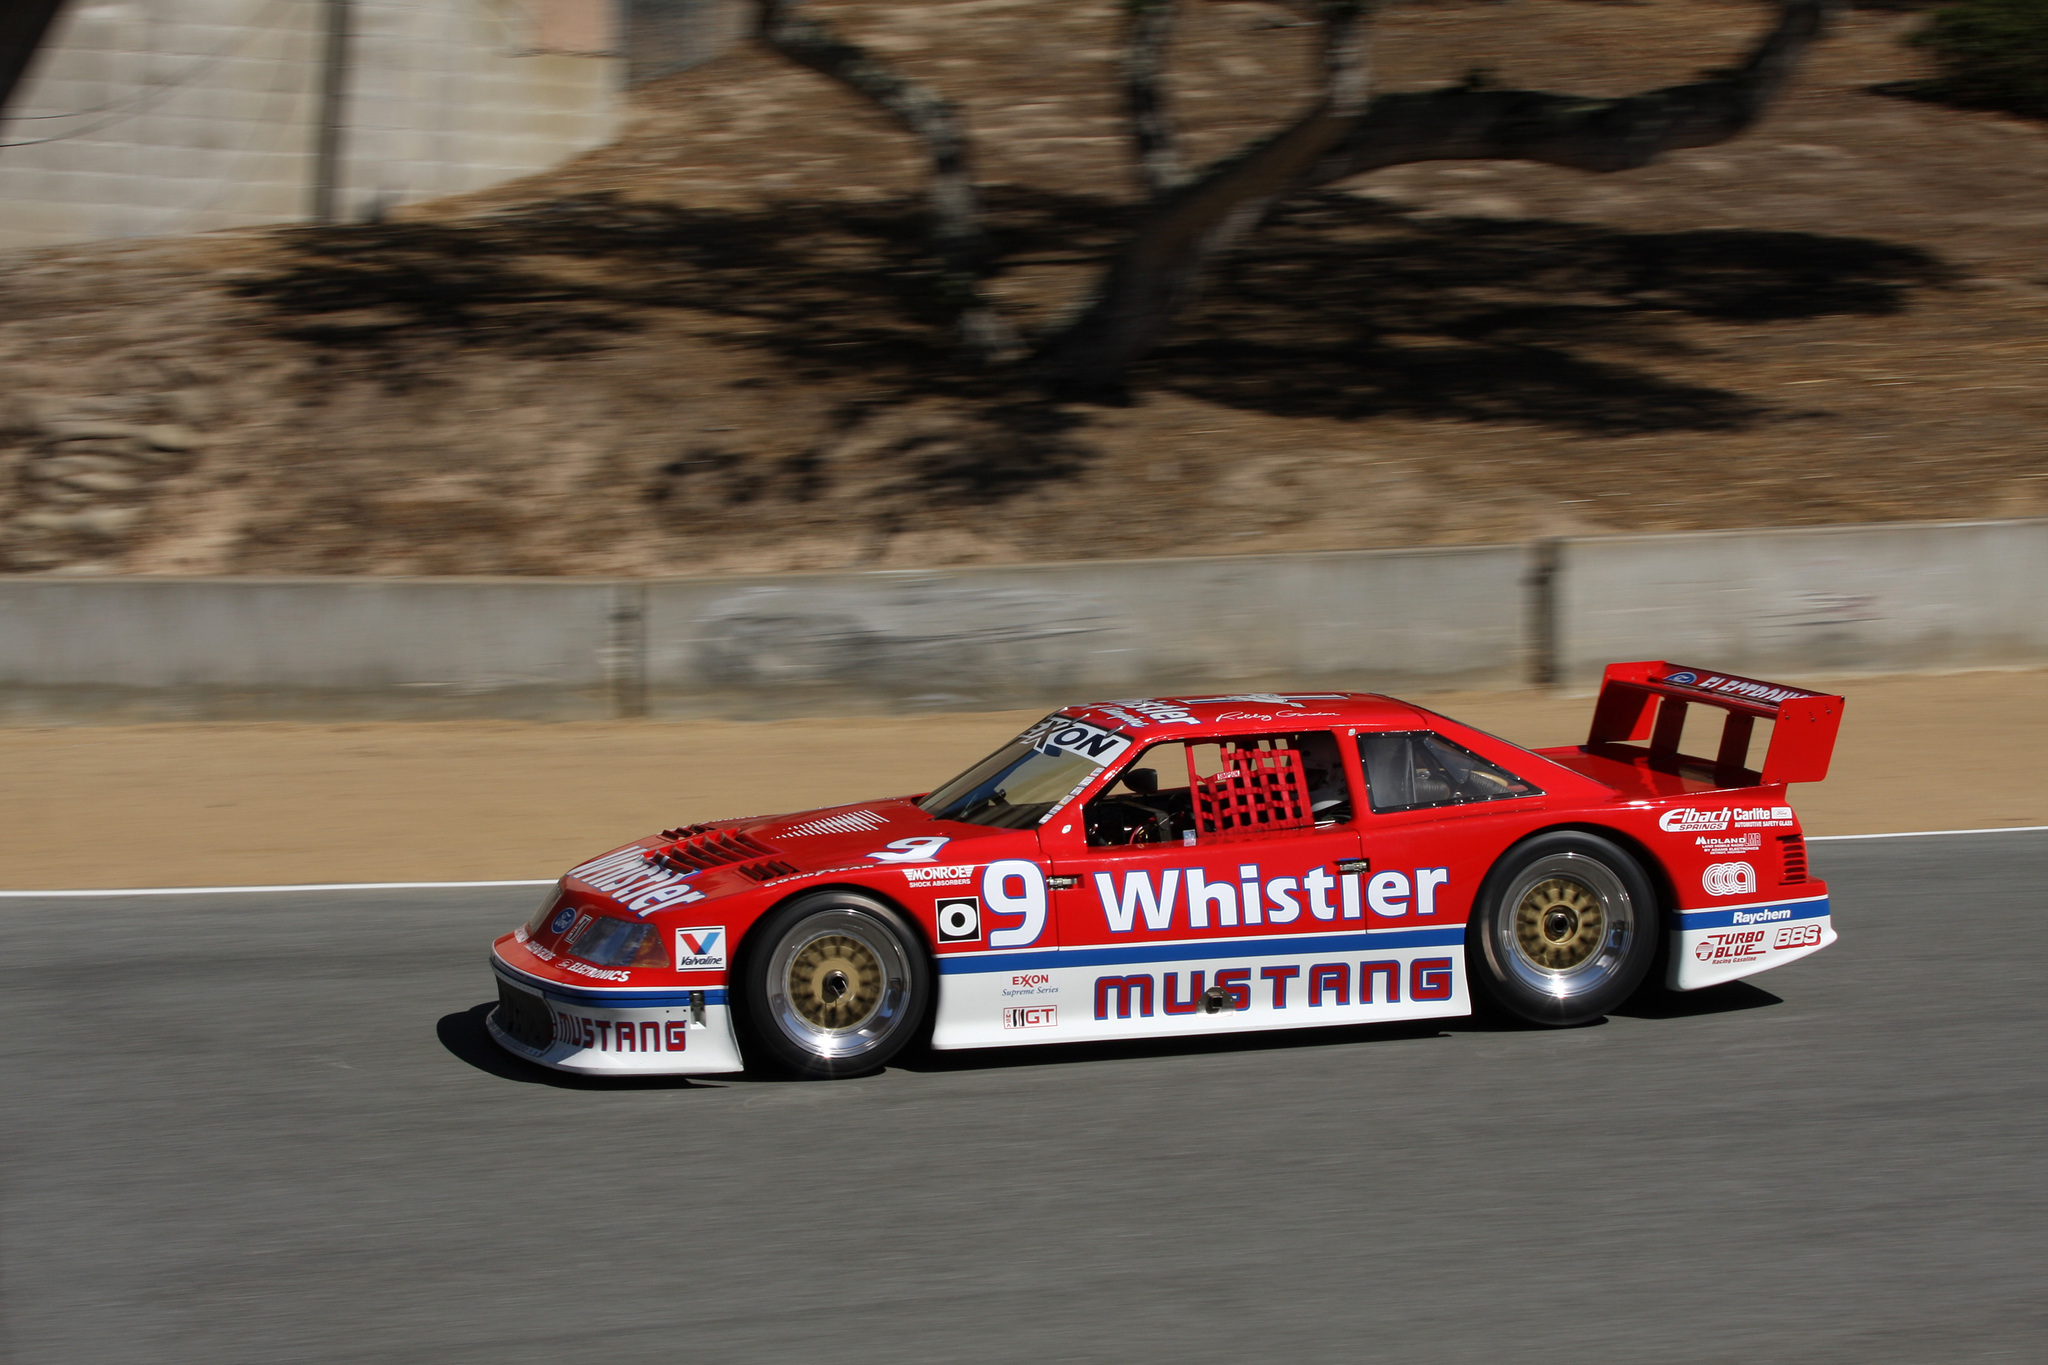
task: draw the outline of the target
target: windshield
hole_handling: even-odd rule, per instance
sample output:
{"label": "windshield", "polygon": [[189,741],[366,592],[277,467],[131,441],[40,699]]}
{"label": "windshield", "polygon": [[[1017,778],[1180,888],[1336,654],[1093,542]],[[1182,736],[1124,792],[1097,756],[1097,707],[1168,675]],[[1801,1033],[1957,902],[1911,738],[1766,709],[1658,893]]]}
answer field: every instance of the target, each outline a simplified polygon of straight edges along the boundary
{"label": "windshield", "polygon": [[1029,728],[1009,744],[922,799],[918,806],[934,818],[1001,828],[1025,828],[1038,824],[1090,781],[1104,767],[1122,756],[1132,744],[1127,736],[1055,714]]}

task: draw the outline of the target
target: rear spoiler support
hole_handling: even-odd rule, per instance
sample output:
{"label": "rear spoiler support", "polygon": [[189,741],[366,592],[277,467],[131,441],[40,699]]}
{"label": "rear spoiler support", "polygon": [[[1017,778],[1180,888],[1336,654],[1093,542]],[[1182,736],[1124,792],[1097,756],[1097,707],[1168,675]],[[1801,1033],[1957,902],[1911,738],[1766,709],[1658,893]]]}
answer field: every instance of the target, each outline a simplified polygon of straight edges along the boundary
{"label": "rear spoiler support", "polygon": [[[1758,781],[1765,785],[1820,781],[1826,777],[1844,706],[1842,697],[1658,661],[1614,663],[1606,669],[1589,737],[1588,746],[1649,741],[1652,764],[1675,766],[1687,711],[1692,704],[1709,705],[1728,712],[1714,764],[1716,781],[1724,785],[1742,785]],[[1774,726],[1760,778],[1743,767],[1756,719],[1772,720]]]}

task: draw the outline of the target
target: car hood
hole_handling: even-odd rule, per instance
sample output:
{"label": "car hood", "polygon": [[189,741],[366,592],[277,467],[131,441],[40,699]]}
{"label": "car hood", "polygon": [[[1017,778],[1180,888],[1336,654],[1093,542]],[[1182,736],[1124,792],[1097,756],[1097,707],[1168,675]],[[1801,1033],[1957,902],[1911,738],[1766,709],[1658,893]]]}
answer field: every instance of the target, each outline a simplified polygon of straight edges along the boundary
{"label": "car hood", "polygon": [[893,866],[910,869],[976,861],[972,847],[991,837],[1012,843],[1020,832],[934,820],[907,797],[774,816],[694,825],[662,831],[582,864],[567,873],[564,884],[587,899],[602,897],[642,916],[655,910],[684,911],[690,904],[792,877],[856,870],[869,872]]}

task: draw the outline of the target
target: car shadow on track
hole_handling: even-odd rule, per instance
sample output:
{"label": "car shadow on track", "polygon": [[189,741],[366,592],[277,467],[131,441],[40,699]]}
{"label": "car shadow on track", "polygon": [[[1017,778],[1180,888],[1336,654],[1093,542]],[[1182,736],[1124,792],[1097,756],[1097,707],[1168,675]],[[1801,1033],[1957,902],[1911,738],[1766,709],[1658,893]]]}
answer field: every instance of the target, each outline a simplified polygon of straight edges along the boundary
{"label": "car shadow on track", "polygon": [[921,1046],[893,1062],[893,1067],[918,1073],[990,1070],[1027,1066],[1060,1065],[1117,1060],[1300,1050],[1374,1042],[1447,1037],[1444,1020],[1425,1020],[1406,1023],[1321,1027],[1176,1038],[1153,1038],[1106,1042],[1078,1042],[1007,1048],[978,1048],[944,1052]]}
{"label": "car shadow on track", "polygon": [[1746,981],[1735,981],[1681,993],[1655,985],[1642,990],[1614,1012],[1617,1016],[1651,1020],[1677,1019],[1730,1013],[1782,1004],[1781,998]]}
{"label": "car shadow on track", "polygon": [[[1471,1016],[1397,1023],[1330,1026],[1196,1037],[1054,1044],[1019,1048],[982,1048],[943,1052],[916,1045],[892,1063],[890,1069],[929,1074],[1137,1059],[1281,1051],[1449,1037],[1460,1034],[1541,1032],[1543,1027],[1482,1008]],[[509,1054],[491,1038],[484,1023],[496,1002],[485,1002],[439,1019],[436,1032],[443,1047],[462,1062],[503,1080],[581,1090],[718,1088],[731,1083],[780,1082],[786,1077],[756,1073],[722,1074],[714,1078],[584,1076],[552,1070]],[[1734,982],[1682,994],[1655,987],[1645,989],[1612,1013],[1617,1018],[1668,1020],[1719,1015],[1781,1004],[1781,998],[1745,982]],[[1578,1027],[1601,1027],[1609,1021],[1604,1017]]]}
{"label": "car shadow on track", "polygon": [[580,1075],[551,1069],[512,1055],[491,1039],[485,1022],[497,1002],[487,1001],[460,1012],[446,1014],[437,1021],[436,1032],[441,1045],[457,1059],[481,1071],[504,1080],[578,1090],[687,1089],[703,1084],[693,1078],[680,1076],[605,1077]]}

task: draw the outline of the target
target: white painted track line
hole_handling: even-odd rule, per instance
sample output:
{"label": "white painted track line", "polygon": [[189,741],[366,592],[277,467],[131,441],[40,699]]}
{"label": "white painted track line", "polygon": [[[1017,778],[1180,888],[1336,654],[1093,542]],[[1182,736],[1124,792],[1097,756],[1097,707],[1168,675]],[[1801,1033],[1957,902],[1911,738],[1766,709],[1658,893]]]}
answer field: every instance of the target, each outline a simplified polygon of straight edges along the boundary
{"label": "white painted track line", "polygon": [[[99,898],[106,897],[405,890],[475,889],[548,886],[558,879],[518,880],[298,884],[84,890],[0,890],[0,898]],[[2048,825],[1958,830],[1917,831],[1833,836],[1807,836],[1808,843],[1858,840],[1933,837],[2048,831]]]}
{"label": "white painted track line", "polygon": [[2015,832],[2037,832],[2048,830],[2048,826],[2024,826],[1953,830],[1919,831],[1832,836],[1807,836],[1806,842],[1838,841],[1993,834]]}

